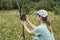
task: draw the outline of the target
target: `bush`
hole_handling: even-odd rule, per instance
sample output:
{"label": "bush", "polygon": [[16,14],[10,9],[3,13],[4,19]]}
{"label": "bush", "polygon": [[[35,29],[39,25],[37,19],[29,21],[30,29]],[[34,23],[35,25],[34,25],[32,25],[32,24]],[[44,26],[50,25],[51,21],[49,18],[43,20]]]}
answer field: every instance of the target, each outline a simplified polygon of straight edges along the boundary
{"label": "bush", "polygon": [[22,10],[24,12],[22,13],[28,14],[29,12],[30,10],[31,12],[31,8],[26,5],[25,5]]}
{"label": "bush", "polygon": [[53,6],[54,8],[55,2],[53,0],[49,1],[50,0],[43,0],[39,2],[36,6],[36,10],[42,9],[51,10],[52,10]]}
{"label": "bush", "polygon": [[58,15],[60,14],[60,6],[55,6],[54,9],[55,14]]}

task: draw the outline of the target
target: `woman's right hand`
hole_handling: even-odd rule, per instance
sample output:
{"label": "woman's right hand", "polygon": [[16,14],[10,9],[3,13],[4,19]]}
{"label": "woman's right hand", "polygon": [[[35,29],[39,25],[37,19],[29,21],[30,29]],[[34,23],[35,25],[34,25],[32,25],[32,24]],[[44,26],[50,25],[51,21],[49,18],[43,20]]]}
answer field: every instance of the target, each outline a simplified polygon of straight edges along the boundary
{"label": "woman's right hand", "polygon": [[26,21],[30,20],[29,19],[27,14],[26,17]]}

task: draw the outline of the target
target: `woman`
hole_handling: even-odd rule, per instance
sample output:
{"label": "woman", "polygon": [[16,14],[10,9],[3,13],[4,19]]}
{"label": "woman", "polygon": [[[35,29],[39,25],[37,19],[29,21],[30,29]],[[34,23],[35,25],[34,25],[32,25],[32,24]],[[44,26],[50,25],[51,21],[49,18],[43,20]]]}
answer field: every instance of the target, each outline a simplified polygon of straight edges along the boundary
{"label": "woman", "polygon": [[[46,10],[38,10],[40,11],[36,11],[35,14],[37,15],[37,19],[39,23],[40,21],[40,25],[36,27],[35,25],[30,22],[27,15],[26,16],[26,21],[22,21],[21,22],[24,26],[25,30],[31,35],[35,35],[35,39],[34,37],[33,40],[55,40],[53,34],[53,32],[50,25],[50,21],[48,19],[48,14]],[[30,30],[29,29],[26,25],[26,23],[25,22],[27,21],[33,29],[32,31]]]}

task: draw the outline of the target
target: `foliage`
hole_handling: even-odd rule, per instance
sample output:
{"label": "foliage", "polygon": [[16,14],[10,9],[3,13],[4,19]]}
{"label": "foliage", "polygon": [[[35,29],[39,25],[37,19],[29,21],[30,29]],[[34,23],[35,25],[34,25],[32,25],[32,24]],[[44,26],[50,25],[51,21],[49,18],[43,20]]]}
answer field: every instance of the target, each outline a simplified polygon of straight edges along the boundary
{"label": "foliage", "polygon": [[[35,7],[36,5],[36,9],[43,9],[52,10],[52,9],[56,4],[60,5],[60,1],[58,0],[59,1],[55,0],[24,0],[24,5],[29,4],[26,6],[31,7],[30,9]],[[16,0],[0,0],[0,10],[3,9],[16,9],[17,7]],[[22,0],[19,1],[21,6],[22,3]]]}
{"label": "foliage", "polygon": [[60,13],[60,7],[59,6],[55,6],[53,11],[54,11],[56,15],[59,15]]}
{"label": "foliage", "polygon": [[52,0],[42,0],[44,1],[40,1],[36,6],[37,11],[38,10],[41,9],[52,10],[52,9],[55,5],[55,2]]}

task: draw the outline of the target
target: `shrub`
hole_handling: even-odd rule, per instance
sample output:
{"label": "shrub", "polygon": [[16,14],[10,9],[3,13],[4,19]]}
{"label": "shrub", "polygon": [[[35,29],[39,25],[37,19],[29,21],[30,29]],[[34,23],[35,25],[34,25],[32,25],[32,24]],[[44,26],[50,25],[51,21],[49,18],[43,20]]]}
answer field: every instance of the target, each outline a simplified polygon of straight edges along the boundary
{"label": "shrub", "polygon": [[55,14],[58,15],[60,14],[60,6],[55,6],[54,9]]}
{"label": "shrub", "polygon": [[42,9],[51,10],[53,10],[51,9],[55,6],[55,2],[52,0],[51,1],[47,0],[42,0],[44,1],[40,1],[36,6],[36,10]]}

